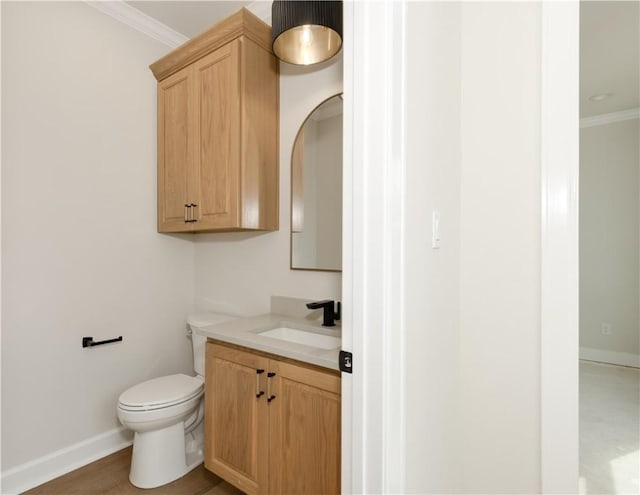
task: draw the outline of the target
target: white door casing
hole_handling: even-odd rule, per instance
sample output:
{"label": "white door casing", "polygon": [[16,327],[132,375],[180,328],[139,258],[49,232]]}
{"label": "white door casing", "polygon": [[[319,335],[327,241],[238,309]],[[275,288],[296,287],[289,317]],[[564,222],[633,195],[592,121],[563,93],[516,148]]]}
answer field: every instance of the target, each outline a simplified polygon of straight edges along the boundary
{"label": "white door casing", "polygon": [[578,492],[578,355],[579,349],[578,318],[579,282],[578,255],[579,101],[579,1],[573,0],[565,2],[544,2],[542,6],[541,149],[542,188],[541,277],[541,483],[543,493],[559,493],[574,494]]}
{"label": "white door casing", "polygon": [[[402,301],[402,247],[405,224],[402,203],[404,168],[403,143],[404,76],[405,52],[403,33],[405,2],[386,0],[377,2],[345,2],[344,29],[344,90],[345,98],[343,263],[343,348],[354,352],[354,375],[343,375],[343,493],[403,493],[404,485],[405,442],[404,417],[403,318],[396,310]],[[541,450],[540,472],[542,493],[577,493],[578,472],[578,106],[579,2],[574,0],[567,2],[545,2],[542,7],[541,87],[541,201],[541,354],[540,358]]]}
{"label": "white door casing", "polygon": [[405,3],[386,0],[377,2],[344,2],[344,95],[343,276],[342,295],[345,309],[343,319],[343,348],[354,352],[354,375],[343,374],[343,436],[342,493],[404,493],[404,391],[402,307],[402,247],[404,226],[402,208],[404,163],[403,148],[404,130],[404,37],[403,32]]}

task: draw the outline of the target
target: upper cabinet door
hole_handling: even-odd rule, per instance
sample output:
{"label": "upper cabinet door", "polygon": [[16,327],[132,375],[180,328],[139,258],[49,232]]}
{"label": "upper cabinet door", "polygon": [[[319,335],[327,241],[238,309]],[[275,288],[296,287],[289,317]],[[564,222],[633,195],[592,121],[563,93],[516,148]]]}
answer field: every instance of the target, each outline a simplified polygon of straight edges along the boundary
{"label": "upper cabinet door", "polygon": [[192,69],[188,67],[159,83],[158,88],[158,209],[158,231],[163,232],[191,231],[191,223],[187,222],[190,211],[187,205],[189,200],[190,178],[187,166],[193,159],[195,143],[191,129],[195,118],[195,110]]}
{"label": "upper cabinet door", "polygon": [[193,64],[197,91],[198,115],[196,134],[199,146],[194,169],[194,201],[197,205],[196,209],[197,229],[228,229],[240,226],[239,212],[240,206],[239,186],[240,166],[240,106],[239,83],[239,41],[235,40]]}

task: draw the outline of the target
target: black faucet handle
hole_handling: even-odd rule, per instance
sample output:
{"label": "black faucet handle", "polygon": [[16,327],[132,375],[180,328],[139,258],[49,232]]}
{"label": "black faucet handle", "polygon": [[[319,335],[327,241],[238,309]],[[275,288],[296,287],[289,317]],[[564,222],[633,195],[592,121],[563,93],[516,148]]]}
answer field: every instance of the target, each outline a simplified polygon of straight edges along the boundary
{"label": "black faucet handle", "polygon": [[317,301],[305,304],[308,309],[318,309],[330,306],[333,308],[334,301],[332,300],[320,300],[322,301]]}
{"label": "black faucet handle", "polygon": [[324,300],[308,303],[306,305],[308,309],[323,309],[323,326],[331,327],[335,325],[335,320],[340,320],[341,306],[339,301],[337,304],[337,313],[335,310],[335,304],[333,300]]}

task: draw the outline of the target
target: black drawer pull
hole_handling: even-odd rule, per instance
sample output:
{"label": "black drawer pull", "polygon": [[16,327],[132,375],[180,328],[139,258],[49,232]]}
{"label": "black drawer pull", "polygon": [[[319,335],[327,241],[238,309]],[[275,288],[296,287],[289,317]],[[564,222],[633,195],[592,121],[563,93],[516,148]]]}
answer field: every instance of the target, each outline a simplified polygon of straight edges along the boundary
{"label": "black drawer pull", "polygon": [[264,374],[264,369],[257,369],[256,372],[256,398],[260,398],[263,394],[264,396],[264,391],[260,391],[260,376],[263,372]]}
{"label": "black drawer pull", "polygon": [[268,397],[267,400],[269,403],[276,398],[276,396],[271,394],[271,381],[270,379],[275,376],[276,376],[276,373],[272,372],[268,372],[267,377],[268,378],[267,383],[267,393]]}

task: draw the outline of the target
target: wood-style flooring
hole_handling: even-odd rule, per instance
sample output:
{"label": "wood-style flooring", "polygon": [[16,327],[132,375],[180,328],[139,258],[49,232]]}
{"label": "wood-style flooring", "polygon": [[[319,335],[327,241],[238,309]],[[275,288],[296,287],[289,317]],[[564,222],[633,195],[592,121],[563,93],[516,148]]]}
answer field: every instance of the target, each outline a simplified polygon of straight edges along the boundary
{"label": "wood-style flooring", "polygon": [[164,486],[152,489],[139,489],[132,485],[128,480],[132,449],[129,447],[30,490],[23,495],[131,495],[135,494],[156,495],[243,495],[243,493],[206,470],[202,465],[181,478]]}

